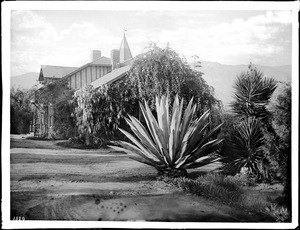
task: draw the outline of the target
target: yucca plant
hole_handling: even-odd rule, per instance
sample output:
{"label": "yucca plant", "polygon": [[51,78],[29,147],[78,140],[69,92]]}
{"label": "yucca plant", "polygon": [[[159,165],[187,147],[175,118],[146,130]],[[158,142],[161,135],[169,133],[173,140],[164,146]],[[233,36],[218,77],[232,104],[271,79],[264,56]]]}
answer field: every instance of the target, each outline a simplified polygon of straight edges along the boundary
{"label": "yucca plant", "polygon": [[159,174],[165,174],[171,176],[186,175],[188,169],[201,167],[205,165],[210,164],[218,160],[218,156],[215,153],[223,140],[213,138],[216,133],[220,128],[222,124],[208,131],[209,120],[209,111],[206,112],[199,118],[194,119],[196,108],[191,99],[184,112],[183,109],[183,98],[180,103],[177,94],[173,104],[171,115],[169,112],[169,97],[163,96],[160,99],[156,96],[156,105],[157,121],[152,113],[146,101],[144,101],[144,105],[140,102],[140,108],[147,126],[146,128],[141,124],[139,120],[132,116],[128,115],[129,119],[125,118],[135,136],[122,129],[119,130],[127,136],[132,143],[122,141],[113,143],[120,146],[109,146],[118,151],[123,151],[131,156],[130,158],[140,162],[154,167],[158,170]]}
{"label": "yucca plant", "polygon": [[236,80],[234,86],[235,91],[234,94],[234,101],[231,105],[233,110],[237,115],[246,117],[253,116],[257,118],[266,119],[270,117],[270,113],[267,108],[267,106],[273,93],[277,89],[277,84],[275,80],[271,78],[266,78],[263,73],[251,65],[250,64],[249,69],[246,73],[242,73]]}
{"label": "yucca plant", "polygon": [[257,175],[261,173],[261,164],[263,157],[263,152],[262,147],[264,143],[264,135],[261,129],[261,123],[259,120],[252,117],[248,117],[250,118],[245,118],[238,124],[234,126],[234,131],[231,135],[230,142],[226,143],[220,153],[223,157],[222,160],[224,164],[224,171],[230,174],[234,174],[239,172],[243,167],[247,168],[249,173],[253,175]]}

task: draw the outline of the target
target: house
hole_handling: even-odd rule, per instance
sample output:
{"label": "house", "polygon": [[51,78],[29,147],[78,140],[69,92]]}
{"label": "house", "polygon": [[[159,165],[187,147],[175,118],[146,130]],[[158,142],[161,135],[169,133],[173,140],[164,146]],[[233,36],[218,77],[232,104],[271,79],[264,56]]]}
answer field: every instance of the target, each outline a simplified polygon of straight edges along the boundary
{"label": "house", "polygon": [[[129,70],[133,59],[126,37],[125,32],[119,49],[113,49],[110,54],[110,58],[103,56],[100,50],[93,50],[91,53],[91,61],[80,67],[53,66],[49,65],[41,65],[38,81],[40,82],[42,88],[51,83],[58,80],[65,79],[68,83],[69,88],[76,90],[78,90],[91,84],[95,89],[105,84],[111,83],[125,76]],[[34,124],[34,135],[41,137],[53,137],[55,134],[53,130],[54,121],[54,105],[50,103],[46,105],[39,102],[37,98],[33,104],[35,105],[35,112],[33,124]],[[58,98],[64,93],[62,91],[61,95],[57,95]]]}

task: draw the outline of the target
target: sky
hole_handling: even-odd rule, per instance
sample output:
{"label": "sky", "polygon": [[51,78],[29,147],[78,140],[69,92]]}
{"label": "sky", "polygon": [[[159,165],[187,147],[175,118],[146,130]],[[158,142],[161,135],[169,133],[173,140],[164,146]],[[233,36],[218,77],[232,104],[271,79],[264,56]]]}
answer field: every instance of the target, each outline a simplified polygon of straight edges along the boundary
{"label": "sky", "polygon": [[120,47],[125,27],[126,29],[126,37],[133,55],[135,56],[145,51],[151,41],[163,48],[167,45],[176,51],[189,62],[193,62],[192,55],[197,55],[200,61],[212,61],[230,65],[247,64],[251,63],[268,66],[291,65],[292,53],[292,11],[269,11],[261,10],[253,11],[238,10],[234,11],[184,10],[169,11],[163,10],[146,11],[138,10],[131,11],[105,10],[98,9],[97,11],[83,10],[11,10],[11,77],[30,72],[39,72],[41,65],[53,65],[78,67],[90,61],[90,52],[95,49],[101,50],[103,56],[110,57],[110,51]]}

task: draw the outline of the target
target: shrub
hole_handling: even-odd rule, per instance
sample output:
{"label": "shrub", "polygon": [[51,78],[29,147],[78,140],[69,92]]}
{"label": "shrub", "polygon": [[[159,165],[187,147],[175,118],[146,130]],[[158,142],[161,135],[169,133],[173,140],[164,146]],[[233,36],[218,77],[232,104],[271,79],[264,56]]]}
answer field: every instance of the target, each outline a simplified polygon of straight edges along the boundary
{"label": "shrub", "polygon": [[191,179],[182,177],[178,178],[168,178],[164,177],[163,181],[177,187],[181,188],[186,191],[191,193],[220,203],[229,205],[245,211],[251,212],[258,215],[263,216],[269,220],[273,221],[282,222],[286,222],[290,220],[290,214],[286,208],[280,207],[274,203],[276,201],[270,198],[269,196],[259,192],[249,192],[248,188],[243,188],[241,185],[242,180],[240,180],[235,177],[229,176],[225,176],[221,174],[215,173],[208,173],[208,174],[200,176],[196,179]]}
{"label": "shrub", "polygon": [[243,193],[241,187],[223,175],[215,173],[208,173],[208,174],[201,176],[194,180],[186,178],[178,178],[167,181],[164,181],[171,183],[176,186],[180,187],[185,190],[194,194],[223,203],[230,204],[234,203],[239,201]]}
{"label": "shrub", "polygon": [[231,125],[235,128],[229,131],[229,135],[225,133],[224,137],[227,137],[223,150],[220,154],[224,156],[223,161],[226,164],[224,168],[225,173],[234,174],[239,172],[242,167],[246,167],[251,175],[256,177],[257,180],[262,181],[273,181],[276,177],[276,172],[273,170],[276,168],[276,164],[266,149],[266,139],[269,134],[277,143],[280,139],[274,130],[271,123],[272,116],[267,107],[271,97],[277,86],[277,84],[275,80],[271,78],[265,78],[262,72],[261,72],[250,64],[248,71],[243,73],[239,76],[237,78],[234,85],[234,100],[232,104],[232,109],[235,115],[236,121]]}
{"label": "shrub", "polygon": [[132,96],[130,89],[123,80],[121,80],[110,85],[95,89],[90,86],[79,91],[75,95],[73,101],[75,105],[74,115],[78,131],[78,136],[86,146],[98,145],[98,142],[105,143],[110,139],[119,139],[123,138],[118,130],[119,127],[126,129],[124,117],[127,112],[137,114],[138,110],[136,109],[137,99]]}
{"label": "shrub", "polygon": [[275,204],[272,204],[267,207],[266,208],[266,212],[276,220],[276,222],[289,222],[291,221],[291,217],[290,213],[286,207],[279,207],[279,206]]}
{"label": "shrub", "polygon": [[59,137],[63,139],[65,139],[76,136],[77,134],[77,130],[74,117],[72,116],[74,108],[74,105],[68,100],[62,100],[54,105],[54,124],[55,138]]}
{"label": "shrub", "polygon": [[10,91],[10,132],[13,134],[22,134],[29,133],[30,124],[33,120],[33,110],[31,107],[31,100],[33,97],[33,90],[25,90],[17,88],[18,89],[16,89],[12,87]]}
{"label": "shrub", "polygon": [[223,157],[222,160],[225,164],[223,169],[226,173],[231,174],[235,174],[241,171],[241,168],[245,167],[248,169],[249,173],[256,176],[262,173],[260,166],[260,164],[263,158],[263,153],[262,148],[264,139],[263,138],[263,133],[260,128],[261,125],[259,121],[253,118],[246,118],[234,127],[234,131],[230,137],[230,142],[222,149],[221,153]]}
{"label": "shrub", "polygon": [[261,119],[269,119],[271,115],[267,108],[271,97],[277,86],[276,81],[271,78],[265,78],[263,73],[256,68],[251,64],[249,66],[249,70],[239,75],[236,80],[234,86],[235,91],[234,94],[234,101],[232,105],[233,112],[241,117],[253,117]]}
{"label": "shrub", "polygon": [[[54,121],[52,138],[59,139],[63,138],[64,139],[69,138],[76,135],[76,131],[74,118],[72,116],[74,106],[72,103],[72,97],[74,90],[69,87],[67,79],[64,78],[47,84],[40,88],[35,91],[35,98],[34,103],[36,106],[35,114],[36,116],[41,113],[41,111],[48,107],[48,106],[52,105],[54,110]],[[49,137],[49,132],[44,132],[41,137],[45,138]],[[49,116],[48,111],[45,116]]]}
{"label": "shrub", "polygon": [[227,177],[228,181],[229,180],[233,183],[239,186],[254,186],[256,184],[255,177],[252,176],[247,173],[239,173],[233,176],[229,175]]}
{"label": "shrub", "polygon": [[156,105],[157,121],[154,117],[146,101],[144,107],[140,102],[140,107],[144,118],[147,124],[147,128],[142,125],[137,119],[129,115],[130,120],[126,118],[126,121],[131,128],[136,137],[124,130],[120,129],[133,143],[133,144],[124,141],[112,142],[122,147],[111,146],[111,148],[128,153],[132,159],[147,164],[156,168],[160,174],[167,174],[171,176],[178,176],[186,174],[186,169],[197,168],[218,161],[218,156],[214,153],[220,146],[222,139],[211,139],[220,128],[220,125],[208,131],[208,125],[209,111],[205,112],[201,117],[193,120],[196,109],[196,105],[192,106],[192,99],[183,113],[183,99],[179,104],[179,99],[176,95],[173,105],[172,110],[169,117],[168,97],[162,96],[160,100],[157,96],[156,99]]}

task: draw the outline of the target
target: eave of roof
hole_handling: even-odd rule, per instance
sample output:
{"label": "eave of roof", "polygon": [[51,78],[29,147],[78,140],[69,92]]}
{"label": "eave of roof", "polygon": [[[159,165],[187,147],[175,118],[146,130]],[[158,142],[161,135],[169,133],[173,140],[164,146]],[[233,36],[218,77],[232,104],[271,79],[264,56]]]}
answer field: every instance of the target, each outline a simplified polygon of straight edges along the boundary
{"label": "eave of roof", "polygon": [[130,65],[126,65],[128,66],[121,67],[114,70],[100,78],[90,83],[94,88],[99,88],[99,87],[104,85],[109,84],[121,78],[127,74],[127,73],[130,69]]}

